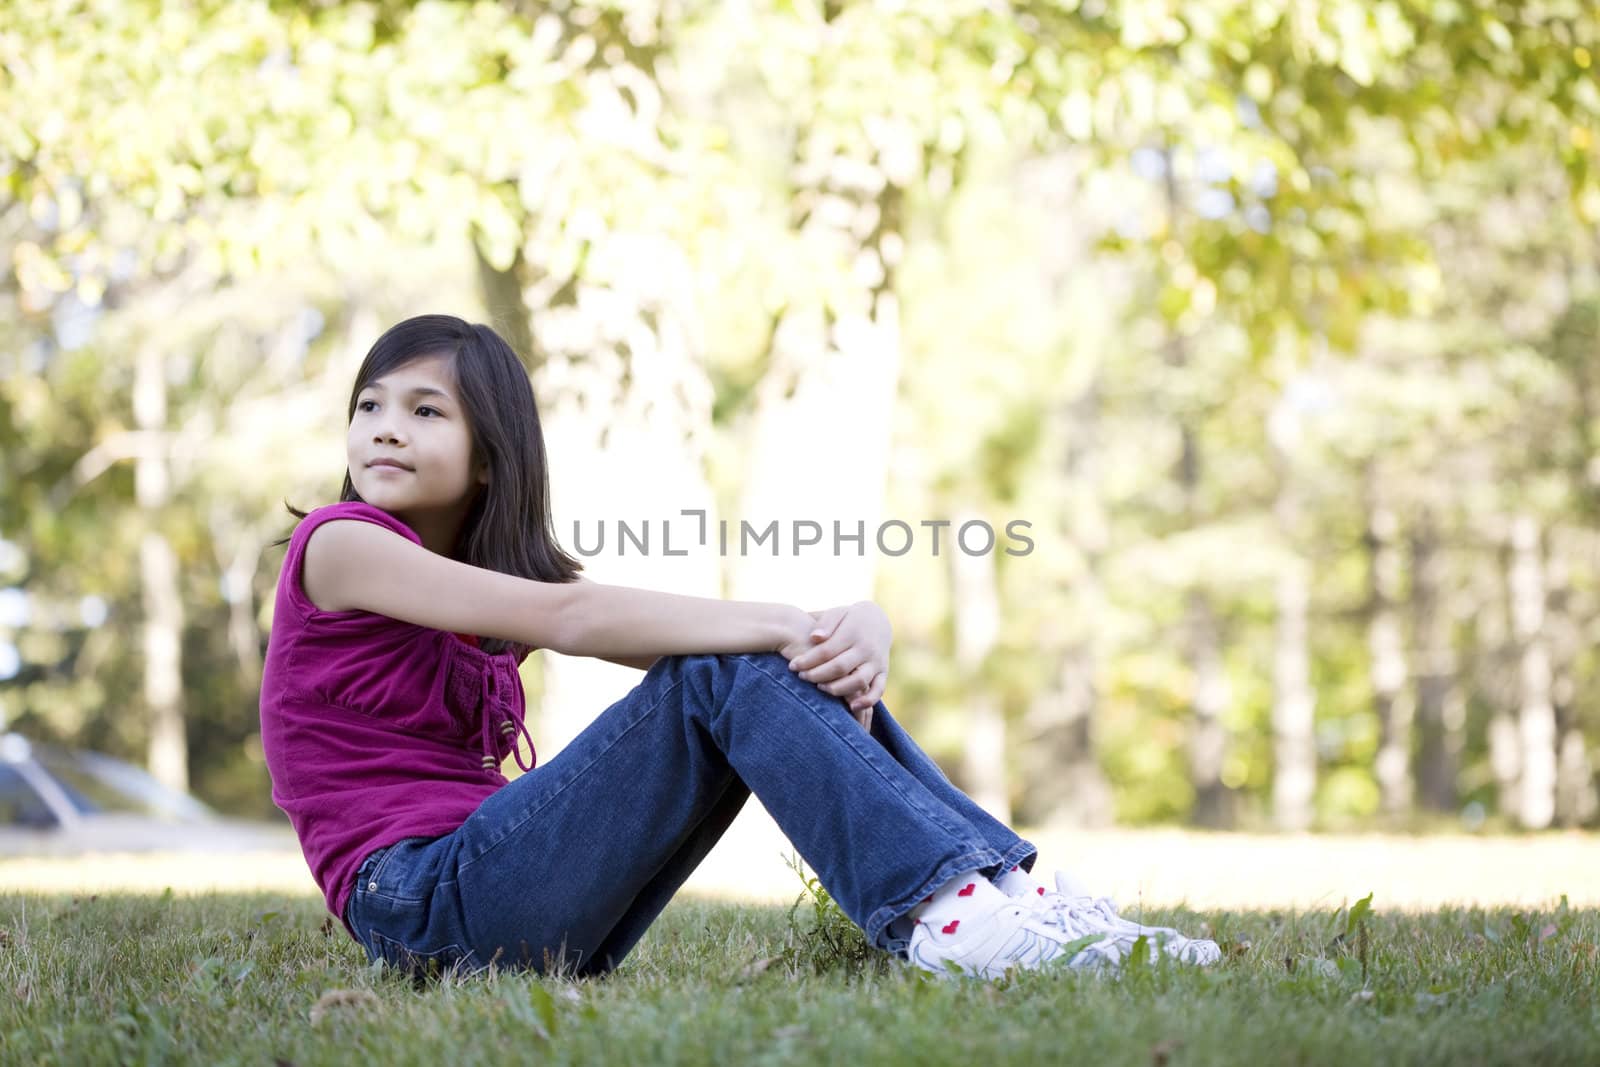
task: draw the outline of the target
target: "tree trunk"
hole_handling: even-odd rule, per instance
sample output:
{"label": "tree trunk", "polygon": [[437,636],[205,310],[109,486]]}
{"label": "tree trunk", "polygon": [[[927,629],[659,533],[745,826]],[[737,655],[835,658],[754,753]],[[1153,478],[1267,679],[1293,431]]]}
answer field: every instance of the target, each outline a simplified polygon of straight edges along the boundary
{"label": "tree trunk", "polygon": [[1511,564],[1508,578],[1513,632],[1519,660],[1519,695],[1516,728],[1520,775],[1516,796],[1516,818],[1525,829],[1548,828],[1554,817],[1556,782],[1556,738],[1549,645],[1545,631],[1546,599],[1541,528],[1531,515],[1518,515],[1512,521],[1510,534]]}
{"label": "tree trunk", "polygon": [[[1227,735],[1220,718],[1229,697],[1221,650],[1220,627],[1208,593],[1196,584],[1185,595],[1186,648],[1194,678],[1193,717],[1189,750],[1190,777],[1195,799],[1191,819],[1199,826],[1218,828],[1229,826],[1233,822],[1232,798],[1221,777],[1227,754]],[[1184,522],[1191,526],[1198,520],[1196,502],[1200,481],[1200,456],[1197,430],[1191,414],[1180,410],[1176,417],[1180,438],[1180,455],[1175,474],[1182,498]],[[1180,233],[1180,200],[1173,152],[1165,151],[1165,195],[1170,233]],[[1175,326],[1168,326],[1165,361],[1181,373],[1190,360],[1185,339]]]}
{"label": "tree trunk", "polygon": [[[900,245],[901,190],[885,182],[874,189],[861,187],[858,176],[879,171],[834,159],[820,188],[801,191],[798,198],[831,202],[835,212],[802,211],[811,226],[839,227],[839,241],[859,242],[854,254],[857,276],[870,279],[860,291],[830,307],[797,308],[782,317],[772,334],[771,362],[758,390],[737,521],[758,532],[776,522],[777,539],[770,548],[735,544],[739,531],[729,526],[731,594],[734,598],[787,602],[812,610],[871,597],[879,548],[876,540],[885,505],[893,418],[901,365],[899,305],[893,286]],[[814,545],[798,546],[801,537],[819,539]]]}
{"label": "tree trunk", "polygon": [[1097,759],[1094,738],[1095,717],[1098,706],[1096,637],[1103,611],[1099,561],[1106,548],[1107,530],[1097,477],[1100,388],[1096,378],[1065,409],[1067,446],[1062,475],[1077,506],[1068,506],[1068,537],[1073,541],[1084,562],[1072,600],[1079,608],[1066,624],[1066,647],[1061,651],[1056,685],[1041,691],[1026,712],[1027,743],[1020,747],[1020,765],[1029,810],[1038,812],[1040,821],[1059,826],[1094,827],[1109,825],[1114,819],[1112,792]]}
{"label": "tree trunk", "polygon": [[1509,539],[1500,531],[1500,550],[1496,559],[1496,594],[1490,594],[1487,585],[1474,597],[1466,617],[1471,627],[1471,691],[1481,694],[1490,712],[1485,728],[1489,768],[1495,788],[1495,810],[1510,819],[1516,815],[1520,772],[1520,761],[1515,716],[1521,685],[1519,675],[1520,655],[1512,624],[1511,552]]}
{"label": "tree trunk", "polygon": [[1451,813],[1458,807],[1457,776],[1464,744],[1465,706],[1457,681],[1452,626],[1454,614],[1447,600],[1443,556],[1439,545],[1436,521],[1430,508],[1423,507],[1410,537],[1412,627],[1418,649],[1418,667],[1415,678],[1418,729],[1420,733],[1417,773],[1421,803],[1432,811]]}
{"label": "tree trunk", "polygon": [[209,522],[216,560],[222,573],[222,594],[228,608],[228,640],[241,674],[251,686],[259,682],[261,669],[260,631],[256,621],[256,600],[253,584],[265,543],[259,524],[238,521],[220,501],[212,506]]}
{"label": "tree trunk", "polygon": [[[955,627],[955,660],[961,672],[965,704],[969,710],[961,777],[966,791],[979,805],[1002,822],[1010,822],[1011,812],[1006,753],[1007,724],[1000,702],[983,677],[982,669],[999,636],[1001,612],[992,553],[970,554],[953,544],[948,556]],[[959,530],[965,522],[982,517],[969,513],[956,516],[951,527]]]}
{"label": "tree trunk", "polygon": [[1547,561],[1547,621],[1545,629],[1549,639],[1552,674],[1551,692],[1557,741],[1556,752],[1555,821],[1563,827],[1574,828],[1585,824],[1595,814],[1596,802],[1592,768],[1589,762],[1579,714],[1577,684],[1575,675],[1577,660],[1582,653],[1582,637],[1571,607],[1571,577],[1567,546],[1559,531],[1551,531]]}
{"label": "tree trunk", "polygon": [[1316,773],[1316,755],[1314,731],[1314,693],[1310,685],[1308,643],[1309,569],[1301,560],[1286,563],[1276,582],[1276,621],[1273,660],[1274,691],[1272,721],[1274,744],[1273,812],[1275,825],[1281,830],[1303,830],[1311,825]]}
{"label": "tree trunk", "polygon": [[1558,779],[1556,817],[1560,825],[1567,828],[1577,828],[1588,824],[1600,809],[1600,801],[1597,797],[1594,779],[1594,769],[1588,757],[1586,739],[1573,708],[1569,706],[1562,709],[1558,722],[1560,742],[1557,770]]}
{"label": "tree trunk", "polygon": [[1037,813],[1037,821],[1056,826],[1090,828],[1111,825],[1115,814],[1111,789],[1097,759],[1093,722],[1098,703],[1095,654],[1091,642],[1079,640],[1061,653],[1056,685],[1041,691],[1025,713],[1029,740],[1020,749],[1019,769],[1027,782],[1028,811]]}
{"label": "tree trunk", "polygon": [[1398,607],[1400,598],[1401,558],[1395,543],[1399,525],[1393,511],[1383,502],[1378,472],[1369,473],[1369,502],[1366,540],[1369,559],[1369,636],[1370,676],[1379,728],[1379,743],[1374,767],[1379,787],[1381,810],[1390,818],[1402,816],[1412,809],[1413,787],[1410,762],[1412,711]]}
{"label": "tree trunk", "polygon": [[1191,821],[1202,827],[1225,828],[1233,823],[1232,796],[1221,779],[1227,752],[1227,736],[1221,717],[1228,701],[1229,691],[1221,652],[1220,627],[1208,595],[1201,589],[1191,589],[1186,596],[1186,644],[1194,677],[1193,718],[1189,756],[1189,770],[1195,798]]}
{"label": "tree trunk", "polygon": [[472,241],[479,289],[490,325],[507,341],[520,358],[528,362],[531,369],[535,369],[537,362],[535,354],[536,345],[524,291],[530,268],[524,256],[522,248],[518,248],[510,266],[503,270],[496,267],[483,252],[480,234],[474,233]]}
{"label": "tree trunk", "polygon": [[[592,416],[565,405],[545,420],[546,444],[550,454],[554,521],[561,545],[584,565],[586,576],[596,581],[703,597],[717,597],[721,594],[715,535],[719,515],[700,452],[690,433],[663,412],[661,421],[617,412]],[[542,756],[547,760],[643,678],[639,670],[594,658],[566,656],[543,652],[543,686],[538,701],[537,735]],[[648,545],[648,553],[620,535],[622,523]],[[699,540],[702,529],[712,531],[707,542]]]}
{"label": "tree trunk", "polygon": [[146,341],[137,352],[132,400],[135,420],[147,442],[135,462],[135,493],[145,526],[140,541],[140,565],[143,614],[143,693],[149,720],[147,763],[150,773],[166,787],[187,792],[189,782],[181,666],[181,641],[184,619],[176,556],[159,526],[161,514],[170,497],[170,475],[164,435],[167,417],[165,365],[159,346]]}
{"label": "tree trunk", "polygon": [[[575,301],[565,300],[533,315],[533,375],[549,462],[552,515],[559,544],[582,563],[591,580],[705,597],[722,595],[716,533],[720,516],[705,464],[711,429],[711,389],[679,325],[680,305],[641,304],[619,322],[613,318],[583,333],[603,338],[599,352],[548,352],[537,343],[540,314],[580,315]],[[536,734],[542,758],[547,760],[641,679],[640,671],[591,657],[569,657],[546,651],[542,655],[542,689],[537,698]]]}
{"label": "tree trunk", "polygon": [[[711,388],[688,345],[681,319],[688,301],[662,283],[628,285],[637,300],[622,315],[606,300],[607,317],[573,330],[570,318],[586,314],[577,297],[588,283],[581,278],[544,278],[520,255],[503,271],[490,262],[474,242],[481,297],[496,328],[527,362],[539,410],[550,482],[553,534],[563,549],[578,559],[590,580],[699,596],[719,596],[721,587],[714,535],[719,516],[704,464],[711,430]],[[641,679],[640,671],[591,657],[570,657],[544,650],[539,653],[542,685],[528,709],[541,762],[549,759]],[[545,343],[544,333],[583,338],[587,348],[573,350]],[[642,550],[620,536],[623,523],[649,546]],[[543,291],[546,303],[533,308],[527,293]]]}
{"label": "tree trunk", "polygon": [[1274,629],[1272,722],[1274,765],[1272,800],[1274,824],[1284,830],[1305,830],[1312,823],[1316,775],[1315,696],[1310,679],[1309,631],[1310,567],[1297,551],[1300,504],[1293,454],[1299,432],[1298,415],[1286,397],[1278,401],[1267,429],[1280,485],[1273,507],[1278,533],[1286,553],[1275,583],[1276,624]]}
{"label": "tree trunk", "polygon": [[[768,365],[756,390],[735,515],[728,522],[725,568],[731,599],[785,602],[812,611],[873,597],[901,361],[900,309],[894,279],[901,252],[901,188],[888,179],[878,162],[831,155],[820,160],[796,159],[796,172],[805,176],[792,201],[796,229],[820,229],[819,243],[845,249],[855,286],[821,304],[790,306],[775,318],[768,347]],[[979,746],[967,762],[994,759],[994,769],[1003,775],[1003,721],[985,693],[971,693],[973,744]],[[775,524],[776,539],[771,548],[744,541],[746,523],[754,537]],[[987,804],[1004,801],[1004,791],[985,784]],[[752,803],[739,820],[751,825],[761,814]],[[802,130],[796,143],[809,143]]]}

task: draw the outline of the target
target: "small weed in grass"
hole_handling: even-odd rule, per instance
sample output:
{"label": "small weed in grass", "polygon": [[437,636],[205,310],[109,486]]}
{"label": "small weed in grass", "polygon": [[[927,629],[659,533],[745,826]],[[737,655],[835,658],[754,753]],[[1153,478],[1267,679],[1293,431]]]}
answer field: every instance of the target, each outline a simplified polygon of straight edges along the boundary
{"label": "small weed in grass", "polygon": [[[884,975],[890,970],[892,956],[869,944],[863,931],[843,911],[816,877],[808,872],[803,861],[796,853],[786,859],[786,865],[795,872],[803,887],[788,915],[789,935],[780,958],[791,969],[808,971],[815,974],[836,973],[855,976],[865,974]],[[809,924],[798,917],[809,897]]]}

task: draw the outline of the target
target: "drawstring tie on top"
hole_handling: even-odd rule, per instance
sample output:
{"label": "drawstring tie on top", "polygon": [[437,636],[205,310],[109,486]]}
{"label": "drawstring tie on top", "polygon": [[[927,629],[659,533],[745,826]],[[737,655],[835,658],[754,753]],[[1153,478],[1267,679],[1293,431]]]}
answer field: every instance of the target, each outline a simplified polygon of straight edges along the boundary
{"label": "drawstring tie on top", "polygon": [[[480,704],[482,715],[482,767],[495,774],[504,756],[501,746],[503,740],[515,756],[518,767],[524,772],[531,771],[536,760],[534,744],[524,722],[525,701],[520,679],[507,656],[491,657],[483,672]],[[526,739],[531,762],[524,763],[519,739]]]}

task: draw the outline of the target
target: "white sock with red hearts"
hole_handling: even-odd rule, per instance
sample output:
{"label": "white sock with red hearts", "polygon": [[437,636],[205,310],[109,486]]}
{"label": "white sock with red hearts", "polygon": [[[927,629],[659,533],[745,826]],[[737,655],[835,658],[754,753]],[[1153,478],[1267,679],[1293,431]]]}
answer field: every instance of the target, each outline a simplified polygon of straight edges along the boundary
{"label": "white sock with red hearts", "polygon": [[1043,896],[1049,889],[1032,876],[1030,872],[1022,870],[1019,866],[1013,866],[994,879],[994,885],[1007,896],[1013,898]]}
{"label": "white sock with red hearts", "polygon": [[927,924],[931,926],[930,934],[958,936],[962,923],[991,914],[1008,900],[1008,896],[977,870],[962,873],[948,880],[909,912],[892,923],[890,929],[891,936],[909,938],[914,925]]}

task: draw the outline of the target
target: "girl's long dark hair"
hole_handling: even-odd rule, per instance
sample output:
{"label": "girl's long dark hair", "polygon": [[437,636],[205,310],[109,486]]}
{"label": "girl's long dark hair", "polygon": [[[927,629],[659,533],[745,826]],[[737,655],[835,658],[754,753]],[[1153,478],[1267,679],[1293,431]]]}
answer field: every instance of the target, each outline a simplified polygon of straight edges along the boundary
{"label": "girl's long dark hair", "polygon": [[[453,558],[478,567],[539,581],[568,582],[575,580],[583,565],[562,550],[554,538],[545,447],[536,402],[526,370],[509,345],[491,327],[446,315],[423,315],[404,320],[387,330],[368,352],[356,376],[347,411],[347,423],[353,418],[358,396],[369,383],[414,360],[440,354],[450,358],[472,437],[474,466],[480,459],[488,464],[489,480],[466,515]],[[520,657],[526,650],[506,640],[483,638],[482,648],[493,655],[515,647]],[[346,470],[339,501],[361,501]],[[286,503],[290,512],[301,519],[307,514]]]}

